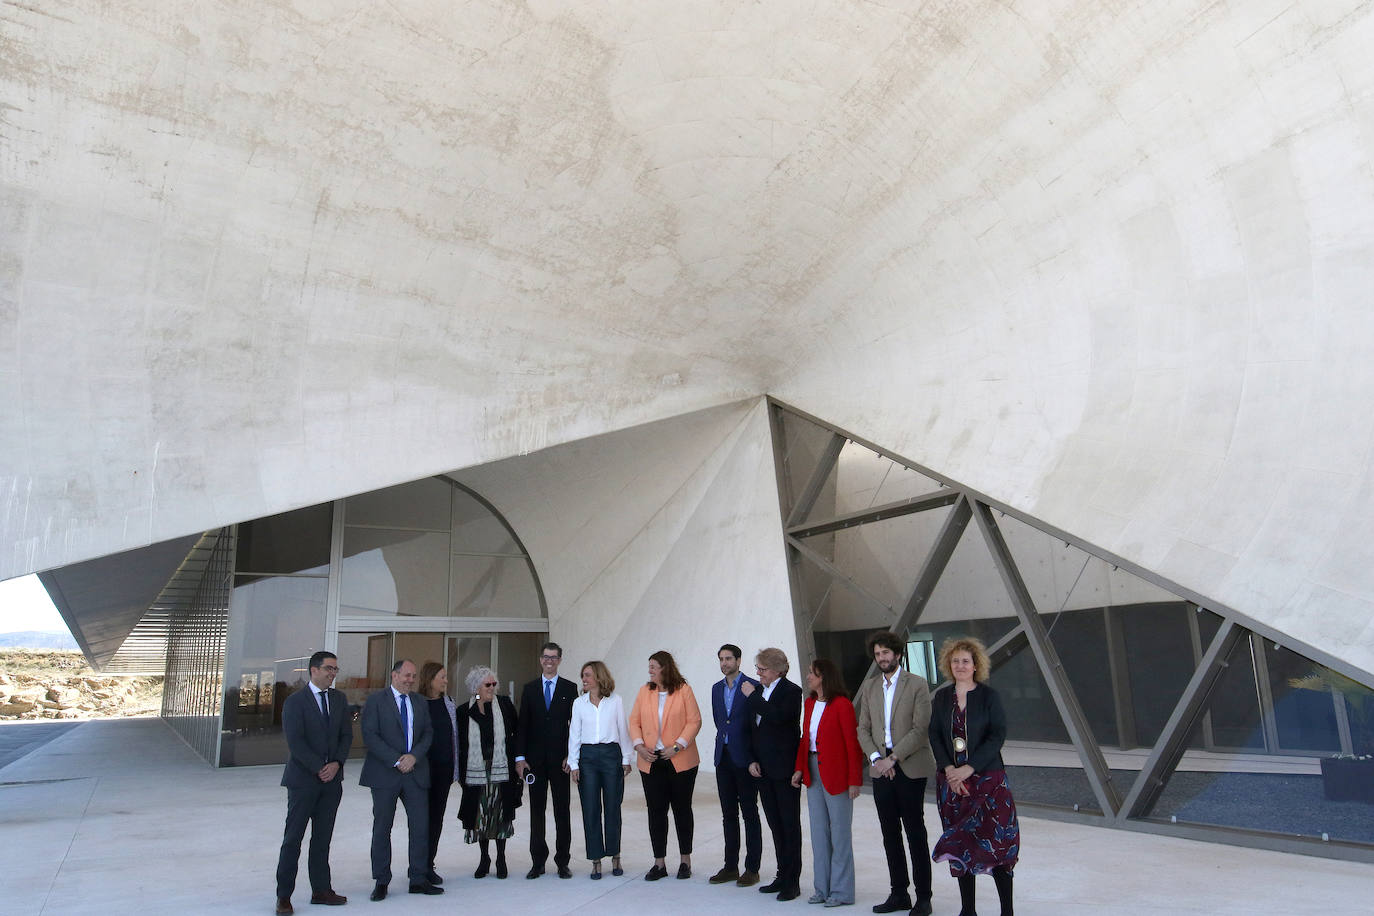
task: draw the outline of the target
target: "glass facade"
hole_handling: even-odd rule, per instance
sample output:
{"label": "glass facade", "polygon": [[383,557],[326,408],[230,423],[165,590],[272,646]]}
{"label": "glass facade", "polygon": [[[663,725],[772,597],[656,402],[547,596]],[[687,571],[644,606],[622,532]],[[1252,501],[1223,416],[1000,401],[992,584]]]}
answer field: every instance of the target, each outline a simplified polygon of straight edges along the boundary
{"label": "glass facade", "polygon": [[434,478],[239,524],[223,552],[218,653],[213,666],[215,714],[206,730],[219,741],[197,749],[222,766],[280,763],[287,755],[280,713],[285,697],[306,686],[310,655],[334,645],[341,669],[336,681],[355,713],[354,756],[366,753],[356,719],[369,694],[388,685],[390,668],[397,659],[444,662],[450,671],[450,694],[463,699],[463,677],[474,664],[498,665],[505,691],[537,674],[538,647],[548,637],[544,601],[531,561],[509,525],[481,497],[449,479]]}
{"label": "glass facade", "polygon": [[[895,629],[908,641],[907,667],[935,686],[944,679],[933,667],[941,642],[952,636],[975,635],[990,648],[992,679],[1008,713],[1008,738],[1003,754],[1018,803],[1120,828],[1138,825],[1207,837],[1189,828],[1222,829],[1221,840],[1258,834],[1342,843],[1374,844],[1374,757],[1374,712],[1374,691],[1362,682],[1312,661],[1301,649],[1243,628],[1243,621],[1204,608],[1164,582],[1139,575],[1086,546],[886,453],[773,402],[779,490],[798,626],[818,654],[837,661],[851,690],[871,672],[864,639],[875,629]],[[1223,629],[1237,635],[1211,678],[1207,652]]]}
{"label": "glass facade", "polygon": [[222,682],[229,615],[229,596],[233,565],[234,538],[230,529],[223,529],[215,538],[208,562],[190,604],[171,613],[168,629],[168,644],[161,716],[194,750],[207,760],[215,760],[223,702]]}

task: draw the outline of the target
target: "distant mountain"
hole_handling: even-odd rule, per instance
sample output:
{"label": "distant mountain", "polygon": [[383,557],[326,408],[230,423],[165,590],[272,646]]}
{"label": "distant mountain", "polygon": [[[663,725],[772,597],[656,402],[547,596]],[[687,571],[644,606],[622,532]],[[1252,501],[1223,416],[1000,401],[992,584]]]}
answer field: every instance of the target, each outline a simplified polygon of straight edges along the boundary
{"label": "distant mountain", "polygon": [[0,647],[9,648],[66,649],[75,650],[80,648],[70,633],[29,631],[18,631],[14,632],[0,633]]}

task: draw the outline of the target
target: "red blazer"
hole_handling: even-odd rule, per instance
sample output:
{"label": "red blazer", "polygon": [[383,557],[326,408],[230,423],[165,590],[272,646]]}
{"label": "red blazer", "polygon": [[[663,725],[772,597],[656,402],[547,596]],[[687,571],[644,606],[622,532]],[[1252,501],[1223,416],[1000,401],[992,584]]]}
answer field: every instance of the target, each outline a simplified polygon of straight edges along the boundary
{"label": "red blazer", "polygon": [[[849,786],[862,786],[863,755],[857,739],[857,721],[852,703],[847,698],[839,697],[827,702],[822,714],[817,731],[817,761],[823,787],[829,795],[838,795],[847,791]],[[816,699],[809,697],[805,700],[801,738],[798,747],[796,770],[801,772],[803,783],[810,787],[811,779],[807,760],[810,749],[810,722]]]}

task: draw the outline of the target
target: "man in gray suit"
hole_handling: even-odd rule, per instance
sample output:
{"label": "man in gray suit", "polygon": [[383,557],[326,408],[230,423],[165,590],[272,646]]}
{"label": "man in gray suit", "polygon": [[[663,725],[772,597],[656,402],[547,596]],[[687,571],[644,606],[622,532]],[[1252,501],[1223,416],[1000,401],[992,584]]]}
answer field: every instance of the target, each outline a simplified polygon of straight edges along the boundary
{"label": "man in gray suit", "polygon": [[282,704],[282,719],[289,755],[280,784],[288,789],[288,810],[277,870],[277,915],[293,914],[290,898],[295,888],[300,850],[307,826],[312,826],[308,858],[308,872],[312,890],[311,904],[342,905],[347,899],[332,890],[329,853],[337,809],[342,797],[343,767],[351,747],[352,733],[346,698],[331,686],[338,672],[337,656],[320,650],[310,657],[308,689],[294,691]]}
{"label": "man in gray suit", "polygon": [[[858,738],[861,748],[870,760],[874,802],[878,814],[892,890],[886,901],[873,907],[873,913],[891,913],[910,908],[911,916],[931,914],[932,866],[923,815],[926,781],[935,774],[935,764],[929,741],[931,702],[927,680],[904,669],[901,662],[906,642],[895,633],[885,631],[871,634],[866,643],[880,675],[866,680],[859,690]],[[910,849],[911,869],[910,877],[916,897],[914,906],[908,893],[908,872],[902,838],[903,831]]]}
{"label": "man in gray suit", "polygon": [[370,899],[377,902],[385,898],[391,877],[391,834],[398,797],[406,809],[408,832],[408,873],[410,893],[441,895],[444,889],[428,882],[428,800],[429,774],[427,752],[433,736],[426,699],[413,692],[418,673],[412,660],[400,660],[392,669],[390,686],[369,696],[363,711],[361,729],[367,752],[359,783],[370,788],[373,800],[373,825],[371,849],[372,872],[376,883]]}

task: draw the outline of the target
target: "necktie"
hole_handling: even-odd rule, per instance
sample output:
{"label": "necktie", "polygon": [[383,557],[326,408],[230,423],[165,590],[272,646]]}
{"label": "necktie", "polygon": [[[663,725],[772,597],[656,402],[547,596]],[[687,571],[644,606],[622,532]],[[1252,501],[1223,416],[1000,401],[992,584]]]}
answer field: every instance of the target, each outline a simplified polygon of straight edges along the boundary
{"label": "necktie", "polygon": [[329,717],[329,713],[327,697],[327,691],[320,691],[319,696],[321,709],[326,721]]}
{"label": "necktie", "polygon": [[546,709],[547,710],[551,707],[552,693],[552,681],[544,680],[544,694]]}
{"label": "necktie", "polygon": [[400,714],[406,738],[406,750],[408,754],[411,749],[411,729],[409,719],[407,697],[405,694],[400,694]]}

